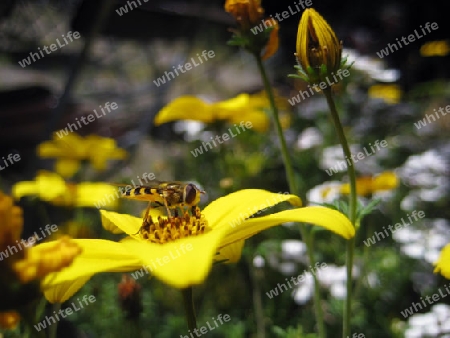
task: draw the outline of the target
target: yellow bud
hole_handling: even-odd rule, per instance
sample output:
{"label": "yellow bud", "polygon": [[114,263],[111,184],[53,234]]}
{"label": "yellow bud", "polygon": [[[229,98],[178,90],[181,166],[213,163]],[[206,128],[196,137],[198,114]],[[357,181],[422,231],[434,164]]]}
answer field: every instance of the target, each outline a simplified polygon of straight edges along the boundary
{"label": "yellow bud", "polygon": [[6,312],[1,312],[0,315],[0,328],[6,329],[7,330],[11,330],[17,327],[18,324],[20,320],[20,314],[15,311],[10,311]]}
{"label": "yellow bud", "polygon": [[261,6],[261,0],[226,0],[224,8],[226,12],[228,12],[233,15],[241,27],[248,28],[260,22],[264,14],[264,10]]}
{"label": "yellow bud", "polygon": [[329,25],[321,15],[313,9],[306,9],[303,13],[299,23],[296,46],[296,54],[298,61],[306,73],[311,67],[318,78],[310,80],[315,81],[319,80],[319,72],[321,67],[326,66],[327,76],[336,71],[340,68],[341,62],[342,44],[337,38],[335,33]]}

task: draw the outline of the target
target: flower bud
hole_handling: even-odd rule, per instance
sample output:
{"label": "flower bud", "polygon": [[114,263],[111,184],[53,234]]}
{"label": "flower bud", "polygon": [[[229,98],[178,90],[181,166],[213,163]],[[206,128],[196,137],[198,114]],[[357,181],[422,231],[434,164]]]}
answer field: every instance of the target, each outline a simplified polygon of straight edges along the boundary
{"label": "flower bud", "polygon": [[264,14],[264,10],[261,6],[261,0],[226,0],[225,5],[225,11],[233,15],[240,26],[247,29],[256,24],[261,20]]}
{"label": "flower bud", "polygon": [[342,42],[339,41],[332,29],[322,16],[313,9],[309,8],[304,11],[299,23],[296,46],[296,54],[298,62],[301,66],[303,75],[307,74],[309,82],[313,82],[324,81],[325,77],[330,75],[338,70],[341,66]]}

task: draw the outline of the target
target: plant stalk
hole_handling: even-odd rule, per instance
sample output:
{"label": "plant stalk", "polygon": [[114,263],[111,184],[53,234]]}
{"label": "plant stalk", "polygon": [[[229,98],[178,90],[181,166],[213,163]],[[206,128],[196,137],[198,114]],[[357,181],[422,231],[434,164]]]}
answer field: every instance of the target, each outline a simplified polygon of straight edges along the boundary
{"label": "plant stalk", "polygon": [[[261,58],[259,54],[254,54],[262,79],[271,107],[272,117],[280,144],[282,157],[286,173],[286,175],[290,191],[293,194],[298,195],[297,186],[292,164],[279,118],[279,113],[275,101],[274,93]],[[319,338],[325,338],[326,336],[325,328],[321,304],[320,286],[317,278],[314,274],[314,286],[315,290],[314,297],[315,313],[318,329]],[[312,250],[312,239],[308,230],[304,224],[300,224],[300,231],[302,238],[306,246],[311,266],[314,264],[314,256]]]}
{"label": "plant stalk", "polygon": [[[356,209],[357,205],[356,184],[356,177],[354,165],[349,146],[332,96],[331,87],[328,87],[323,90],[325,96],[330,110],[332,119],[341,144],[344,155],[350,163],[347,167],[347,172],[349,177],[350,185],[349,218],[354,227],[356,223]],[[355,242],[354,238],[347,240],[346,255],[346,263],[347,281],[346,285],[347,293],[344,305],[342,338],[345,338],[351,335],[350,325],[351,317],[352,289],[352,275],[353,261]]]}
{"label": "plant stalk", "polygon": [[193,291],[192,287],[188,287],[181,290],[183,297],[183,301],[185,310],[186,320],[188,325],[188,329],[192,332],[197,328],[196,321],[196,317],[195,310],[193,302]]}

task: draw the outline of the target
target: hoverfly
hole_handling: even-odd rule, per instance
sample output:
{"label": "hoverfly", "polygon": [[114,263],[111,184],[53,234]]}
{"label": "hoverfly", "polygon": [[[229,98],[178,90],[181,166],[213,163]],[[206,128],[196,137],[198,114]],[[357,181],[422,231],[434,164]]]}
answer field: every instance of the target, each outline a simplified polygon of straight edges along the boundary
{"label": "hoverfly", "polygon": [[152,205],[164,206],[167,212],[168,218],[172,217],[171,210],[172,209],[187,207],[195,207],[200,201],[201,194],[206,192],[200,189],[192,183],[186,183],[175,181],[164,182],[158,181],[153,181],[150,184],[137,186],[133,188],[128,188],[122,192],[121,197],[129,199],[144,201],[148,201],[149,203],[145,212],[144,224],[147,218]]}

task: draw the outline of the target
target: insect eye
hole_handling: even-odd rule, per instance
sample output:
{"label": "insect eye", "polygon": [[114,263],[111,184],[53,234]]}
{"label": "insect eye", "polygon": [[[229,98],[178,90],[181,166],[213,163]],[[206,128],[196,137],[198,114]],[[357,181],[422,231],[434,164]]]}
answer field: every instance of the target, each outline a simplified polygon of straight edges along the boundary
{"label": "insect eye", "polygon": [[197,191],[196,187],[192,184],[187,184],[184,191],[184,201],[188,204],[190,204],[196,201],[197,197]]}

